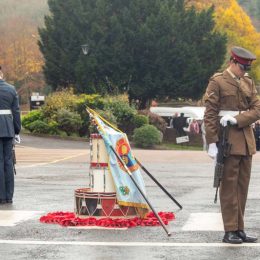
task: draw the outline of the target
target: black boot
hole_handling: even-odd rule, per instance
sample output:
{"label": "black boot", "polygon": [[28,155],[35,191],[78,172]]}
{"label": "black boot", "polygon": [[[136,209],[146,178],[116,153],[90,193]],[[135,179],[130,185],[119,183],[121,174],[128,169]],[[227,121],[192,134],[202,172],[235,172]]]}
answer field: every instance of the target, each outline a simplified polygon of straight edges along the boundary
{"label": "black boot", "polygon": [[238,237],[240,237],[243,241],[244,242],[249,243],[253,243],[257,241],[257,237],[249,236],[247,236],[245,232],[242,230],[238,230],[237,233]]}
{"label": "black boot", "polygon": [[237,244],[241,244],[243,242],[242,238],[239,237],[236,231],[228,231],[230,232],[225,232],[225,234],[222,241],[226,243]]}

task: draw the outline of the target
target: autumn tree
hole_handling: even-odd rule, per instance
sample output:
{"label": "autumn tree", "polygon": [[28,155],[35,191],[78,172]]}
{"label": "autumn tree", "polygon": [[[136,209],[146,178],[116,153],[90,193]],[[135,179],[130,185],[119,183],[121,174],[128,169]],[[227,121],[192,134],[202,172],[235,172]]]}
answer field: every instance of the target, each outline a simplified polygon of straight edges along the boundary
{"label": "autumn tree", "polygon": [[[226,33],[229,40],[228,45],[229,49],[234,45],[241,46],[250,50],[258,57],[260,57],[260,51],[259,47],[260,43],[260,34],[256,30],[251,21],[249,17],[237,3],[235,0],[231,0],[230,6],[225,9],[221,7],[218,8],[218,12],[216,14],[217,23],[216,24],[216,29]],[[260,80],[260,59],[257,59],[253,64],[251,74],[258,83]]]}
{"label": "autumn tree", "polygon": [[47,13],[47,9],[46,0],[40,0],[36,1],[32,0],[25,0],[17,2],[17,0],[1,0],[0,17],[0,30],[1,34],[0,55],[1,64],[6,79],[17,87],[19,94],[24,94],[26,99],[29,92],[43,88],[44,84],[42,73],[43,58],[39,50],[37,43],[38,35],[37,26],[41,24],[43,20],[44,13]]}
{"label": "autumn tree", "polygon": [[[253,52],[257,56],[257,60],[253,62],[252,70],[250,73],[253,77],[258,83],[260,80],[260,48],[259,50],[260,42],[260,34],[256,30],[252,23],[250,18],[238,4],[236,0],[221,0],[216,2],[215,0],[201,0],[197,1],[193,0],[186,0],[186,4],[189,6],[195,6],[198,10],[202,10],[208,7],[215,3],[215,20],[216,24],[215,29],[220,32],[225,33],[227,36],[228,41],[227,50],[226,61],[228,61],[230,54],[230,50],[232,46],[236,45],[241,46],[248,49]],[[228,64],[224,62],[223,67],[224,67]]]}

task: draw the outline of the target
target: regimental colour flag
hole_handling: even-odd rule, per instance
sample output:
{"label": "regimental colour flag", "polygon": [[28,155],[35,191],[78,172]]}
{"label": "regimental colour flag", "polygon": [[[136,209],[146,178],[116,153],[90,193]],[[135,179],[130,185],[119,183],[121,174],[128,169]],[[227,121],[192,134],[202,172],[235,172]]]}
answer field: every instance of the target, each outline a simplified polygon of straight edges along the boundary
{"label": "regimental colour flag", "polygon": [[95,122],[98,130],[104,140],[109,158],[109,169],[113,178],[116,189],[117,197],[118,204],[124,206],[130,206],[146,210],[150,209],[142,195],[139,191],[129,175],[125,168],[112,150],[111,146],[117,154],[122,159],[129,170],[132,176],[137,184],[144,194],[146,195],[145,186],[140,170],[140,168],[133,156],[127,136],[127,135],[116,128],[102,118],[94,111],[90,109],[92,118]]}

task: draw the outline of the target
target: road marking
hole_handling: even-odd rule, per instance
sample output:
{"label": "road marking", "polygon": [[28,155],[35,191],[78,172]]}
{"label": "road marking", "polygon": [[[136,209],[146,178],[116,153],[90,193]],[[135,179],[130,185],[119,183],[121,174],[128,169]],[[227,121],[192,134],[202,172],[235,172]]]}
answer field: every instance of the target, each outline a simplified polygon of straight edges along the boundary
{"label": "road marking", "polygon": [[222,218],[220,213],[212,213],[206,212],[204,213],[191,213],[188,220],[182,228],[182,230],[187,231],[223,231],[223,223]]}
{"label": "road marking", "polygon": [[95,241],[97,242],[77,241],[40,241],[32,240],[34,241],[26,240],[0,240],[0,244],[5,244],[28,245],[61,245],[84,246],[100,246],[123,247],[201,247],[255,247],[260,247],[260,243],[246,243],[235,245],[236,244],[218,243],[172,243],[150,242],[101,242]]}
{"label": "road marking", "polygon": [[69,156],[59,159],[54,160],[52,161],[40,163],[38,163],[30,165],[21,166],[17,167],[18,169],[21,168],[30,168],[46,165],[52,164],[63,161],[73,158],[78,157],[84,155],[88,154],[86,153],[88,152],[82,152],[84,153],[80,153],[75,155]]}
{"label": "road marking", "polygon": [[88,230],[92,229],[91,230],[95,229],[108,230],[115,230],[124,231],[129,229],[127,227],[123,228],[119,228],[113,227],[115,228],[108,227],[92,226],[69,226],[66,228],[73,229],[79,229]]}
{"label": "road marking", "polygon": [[0,212],[0,226],[14,226],[20,223],[21,222],[28,220],[37,216],[40,214],[45,213],[42,211],[26,211],[8,210],[3,210],[1,211]]}

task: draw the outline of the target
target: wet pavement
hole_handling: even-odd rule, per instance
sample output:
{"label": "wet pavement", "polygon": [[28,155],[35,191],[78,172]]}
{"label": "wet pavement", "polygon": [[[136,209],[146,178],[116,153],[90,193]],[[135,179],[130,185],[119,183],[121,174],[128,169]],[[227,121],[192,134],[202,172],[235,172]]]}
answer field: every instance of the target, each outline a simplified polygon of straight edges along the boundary
{"label": "wet pavement", "polygon": [[[260,259],[260,243],[235,246],[222,243],[223,230],[220,213],[219,204],[213,204],[215,191],[212,187],[213,181],[213,163],[204,151],[166,151],[133,149],[134,154],[150,172],[174,197],[183,206],[182,210],[162,192],[150,178],[143,172],[147,195],[154,208],[158,211],[170,211],[175,213],[176,219],[166,227],[173,233],[169,238],[161,227],[138,227],[124,230],[76,229],[62,227],[58,225],[39,223],[39,217],[49,212],[60,211],[74,211],[74,190],[89,185],[89,168],[90,156],[89,143],[85,141],[69,141],[56,139],[36,137],[23,135],[21,144],[16,146],[17,163],[16,167],[14,204],[0,206],[0,245],[1,259],[5,260],[12,259],[75,259],[79,260],[84,259],[224,259]],[[260,235],[259,221],[260,217],[260,175],[260,152],[254,156],[251,182],[248,197],[246,212],[246,231],[251,234]]]}

